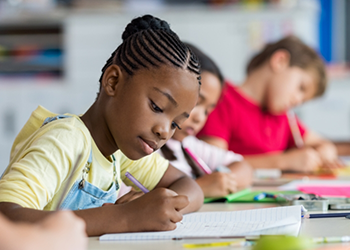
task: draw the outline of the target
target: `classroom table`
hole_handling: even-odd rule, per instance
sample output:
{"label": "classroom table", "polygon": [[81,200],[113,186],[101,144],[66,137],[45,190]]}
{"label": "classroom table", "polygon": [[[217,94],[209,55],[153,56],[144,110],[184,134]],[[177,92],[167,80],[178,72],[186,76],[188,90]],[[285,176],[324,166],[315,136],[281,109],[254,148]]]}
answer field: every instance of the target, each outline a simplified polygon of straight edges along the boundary
{"label": "classroom table", "polygon": [[[216,240],[192,240],[170,241],[132,241],[134,242],[126,241],[122,242],[114,241],[107,241],[100,242],[97,237],[90,237],[88,248],[90,250],[104,250],[117,249],[134,250],[138,249],[147,250],[155,250],[159,249],[166,250],[185,249],[181,244],[188,243],[200,243],[224,241],[228,241],[228,239]],[[314,237],[339,236],[350,235],[350,220],[345,218],[323,218],[319,219],[303,219],[299,235],[303,236]],[[236,203],[229,204],[223,203],[213,203],[211,204],[204,204],[200,210],[200,212],[213,211],[231,211],[271,207],[277,206],[274,204],[263,203],[259,204],[246,203],[248,204]],[[251,249],[248,247],[244,248],[220,247],[213,247],[209,248],[197,248],[200,249],[207,249],[211,250],[222,249]],[[350,243],[349,248],[350,250]]]}

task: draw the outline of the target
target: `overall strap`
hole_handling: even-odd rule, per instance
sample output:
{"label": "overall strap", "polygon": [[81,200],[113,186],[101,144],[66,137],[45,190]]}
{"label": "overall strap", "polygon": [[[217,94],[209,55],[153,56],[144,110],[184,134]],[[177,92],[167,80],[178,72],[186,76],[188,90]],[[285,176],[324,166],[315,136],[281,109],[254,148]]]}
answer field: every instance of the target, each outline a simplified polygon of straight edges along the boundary
{"label": "overall strap", "polygon": [[51,117],[47,117],[44,121],[41,127],[49,123],[49,122],[53,122],[52,121],[61,119],[66,118],[72,117],[73,116],[65,115],[56,115],[58,116]]}

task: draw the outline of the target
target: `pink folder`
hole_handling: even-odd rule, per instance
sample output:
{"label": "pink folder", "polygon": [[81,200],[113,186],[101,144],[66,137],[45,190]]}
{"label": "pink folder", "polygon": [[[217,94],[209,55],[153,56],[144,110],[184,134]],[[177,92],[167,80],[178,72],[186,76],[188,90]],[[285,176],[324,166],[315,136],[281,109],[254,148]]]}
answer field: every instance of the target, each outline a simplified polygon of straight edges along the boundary
{"label": "pink folder", "polygon": [[348,186],[343,186],[345,185],[339,186],[333,186],[335,185],[329,186],[318,186],[320,185],[310,186],[308,185],[304,186],[300,185],[299,187],[298,185],[298,190],[303,192],[317,195],[321,196],[325,196],[344,197],[350,197],[350,185]]}

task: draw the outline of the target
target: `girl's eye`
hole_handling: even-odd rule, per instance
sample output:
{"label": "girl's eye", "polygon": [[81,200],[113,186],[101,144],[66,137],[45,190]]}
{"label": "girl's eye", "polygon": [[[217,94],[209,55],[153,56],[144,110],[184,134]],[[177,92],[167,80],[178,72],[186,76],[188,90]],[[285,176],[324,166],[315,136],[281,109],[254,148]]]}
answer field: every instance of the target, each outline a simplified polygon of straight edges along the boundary
{"label": "girl's eye", "polygon": [[181,128],[177,123],[173,122],[172,123],[171,128],[174,129],[179,128],[177,129],[181,130]]}
{"label": "girl's eye", "polygon": [[164,111],[156,105],[152,100],[151,103],[152,109],[156,112],[158,112],[162,113]]}
{"label": "girl's eye", "polygon": [[301,83],[299,90],[300,88],[300,91],[304,92],[305,90],[305,86],[302,84]]}

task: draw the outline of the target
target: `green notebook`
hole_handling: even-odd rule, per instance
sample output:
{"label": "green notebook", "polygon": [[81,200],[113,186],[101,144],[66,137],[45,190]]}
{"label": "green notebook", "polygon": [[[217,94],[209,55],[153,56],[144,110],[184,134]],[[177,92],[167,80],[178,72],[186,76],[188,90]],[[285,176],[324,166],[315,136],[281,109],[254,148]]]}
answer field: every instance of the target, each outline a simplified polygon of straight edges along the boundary
{"label": "green notebook", "polygon": [[265,190],[251,191],[251,189],[245,189],[235,193],[225,196],[227,197],[209,198],[205,198],[204,203],[216,202],[239,203],[250,203],[254,202],[265,203],[277,203],[285,201],[285,199],[281,197],[277,197],[276,199],[272,198],[264,198],[258,201],[254,200],[254,197],[264,192],[271,194],[293,195],[302,194],[302,192],[296,191],[267,191]]}
{"label": "green notebook", "polygon": [[249,189],[246,189],[239,191],[235,193],[230,194],[224,197],[209,198],[205,198],[204,201],[204,203],[217,202],[234,202],[234,200],[246,195],[250,193],[251,193],[251,189],[247,188]]}

